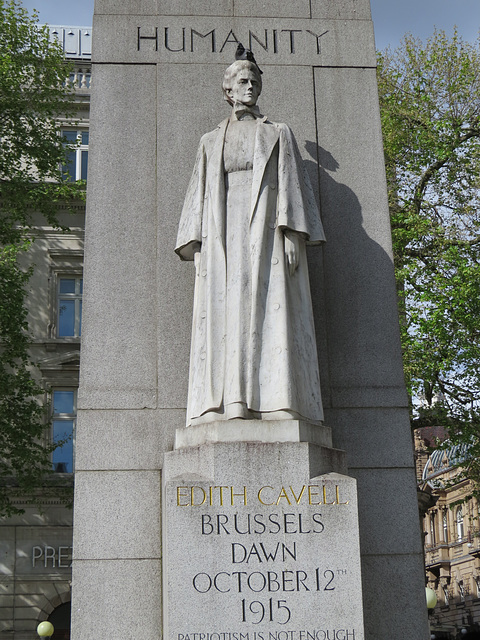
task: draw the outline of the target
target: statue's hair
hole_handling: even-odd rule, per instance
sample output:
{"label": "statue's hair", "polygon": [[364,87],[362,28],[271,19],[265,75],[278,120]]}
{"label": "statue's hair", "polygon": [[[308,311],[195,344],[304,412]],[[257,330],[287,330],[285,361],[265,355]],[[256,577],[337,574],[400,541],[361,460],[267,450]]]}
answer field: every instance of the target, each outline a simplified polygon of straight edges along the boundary
{"label": "statue's hair", "polygon": [[249,69],[254,72],[256,78],[259,83],[261,93],[262,87],[262,80],[260,71],[258,67],[254,62],[247,60],[237,60],[225,70],[222,87],[223,87],[224,98],[229,104],[233,104],[230,98],[227,94],[227,91],[232,89],[236,77],[239,72],[244,69]]}

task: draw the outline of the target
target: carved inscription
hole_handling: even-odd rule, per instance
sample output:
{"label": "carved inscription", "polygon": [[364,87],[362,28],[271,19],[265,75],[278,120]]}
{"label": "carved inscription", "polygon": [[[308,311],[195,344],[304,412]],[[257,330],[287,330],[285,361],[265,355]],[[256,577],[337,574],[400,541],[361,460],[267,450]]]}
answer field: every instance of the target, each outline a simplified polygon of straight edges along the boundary
{"label": "carved inscription", "polygon": [[72,552],[72,546],[61,546],[55,547],[47,545],[32,546],[31,559],[31,563],[33,568],[40,566],[44,568],[71,568]]}
{"label": "carved inscription", "polygon": [[359,640],[359,636],[354,629],[311,629],[311,630],[264,632],[256,632],[248,633],[236,632],[204,633],[177,634],[176,640]]}
{"label": "carved inscription", "polygon": [[173,53],[191,53],[206,52],[214,54],[230,50],[234,53],[239,42],[248,42],[248,48],[255,52],[263,51],[268,53],[279,54],[285,53],[293,55],[301,50],[306,50],[317,55],[321,55],[322,49],[322,39],[328,34],[328,30],[317,32],[307,29],[285,29],[263,28],[255,31],[249,30],[238,37],[232,29],[227,33],[218,28],[207,29],[202,32],[192,27],[153,26],[148,28],[138,26],[137,31],[137,52],[146,47],[154,47],[155,51],[163,50]]}
{"label": "carved inscription", "polygon": [[256,632],[248,633],[236,632],[204,633],[178,634],[175,640],[359,640],[359,636],[354,629],[312,629],[310,630],[266,632]]}
{"label": "carved inscription", "polygon": [[[170,487],[170,504],[182,521],[190,524],[189,536],[196,551],[185,564],[182,584],[177,585],[188,601],[202,608],[216,602],[217,616],[210,631],[202,624],[200,629],[188,628],[193,625],[182,618],[172,627],[171,640],[361,640],[364,635],[346,620],[339,620],[338,628],[299,629],[306,610],[316,607],[327,612],[336,600],[338,590],[347,594],[352,585],[350,571],[344,558],[321,552],[330,546],[332,536],[338,536],[331,523],[336,521],[331,510],[348,510],[350,502],[342,493],[342,486],[317,484],[294,486],[246,486],[179,484]],[[218,607],[224,607],[225,619],[220,626],[237,627],[238,631],[218,632]]]}
{"label": "carved inscription", "polygon": [[[348,501],[340,502],[340,494],[338,484],[329,489],[330,493],[327,499],[327,487],[318,485],[303,485],[297,488],[287,487],[276,488],[266,485],[249,492],[254,501],[266,506],[285,504],[332,505],[348,504]],[[223,506],[227,504],[234,506],[241,504],[247,507],[247,487],[243,485],[241,489],[231,486],[210,486],[206,489],[200,486],[177,486],[177,506],[201,506],[205,504],[209,506]]]}

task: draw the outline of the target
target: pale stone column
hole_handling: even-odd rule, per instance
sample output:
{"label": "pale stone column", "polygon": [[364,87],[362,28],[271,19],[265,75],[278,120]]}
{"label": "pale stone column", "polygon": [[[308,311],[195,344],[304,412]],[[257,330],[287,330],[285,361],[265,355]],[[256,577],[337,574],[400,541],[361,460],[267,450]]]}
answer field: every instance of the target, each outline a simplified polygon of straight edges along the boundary
{"label": "pale stone column", "polygon": [[326,423],[332,429],[334,446],[346,451],[349,474],[357,478],[365,628],[367,640],[423,640],[428,638],[420,532],[406,394],[403,381],[376,82],[374,39],[368,0],[265,0],[96,0],[94,23],[92,121],[85,268],[85,307],[77,442],[72,624],[72,639],[123,638],[161,638],[161,471],[164,453],[173,450],[175,430],[184,426],[194,273],[173,254],[179,217],[200,136],[228,116],[229,108],[222,102],[221,83],[224,69],[234,60],[235,37],[252,46],[265,78],[259,106],[273,120],[291,125],[318,196],[327,240],[324,251],[311,250],[310,270]]}

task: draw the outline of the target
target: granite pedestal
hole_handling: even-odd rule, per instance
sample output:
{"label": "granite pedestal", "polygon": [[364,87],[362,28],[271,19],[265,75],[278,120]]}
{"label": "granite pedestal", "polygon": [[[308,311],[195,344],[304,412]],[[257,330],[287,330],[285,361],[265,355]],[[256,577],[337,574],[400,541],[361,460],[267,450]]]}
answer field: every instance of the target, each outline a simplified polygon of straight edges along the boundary
{"label": "granite pedestal", "polygon": [[[356,481],[347,476],[345,453],[322,445],[298,441],[270,442],[247,441],[214,442],[207,433],[206,443],[166,453],[163,474],[164,633],[169,640],[298,640],[335,638],[364,639]],[[259,425],[245,420],[244,431]],[[211,427],[221,433],[224,423],[216,423]]]}

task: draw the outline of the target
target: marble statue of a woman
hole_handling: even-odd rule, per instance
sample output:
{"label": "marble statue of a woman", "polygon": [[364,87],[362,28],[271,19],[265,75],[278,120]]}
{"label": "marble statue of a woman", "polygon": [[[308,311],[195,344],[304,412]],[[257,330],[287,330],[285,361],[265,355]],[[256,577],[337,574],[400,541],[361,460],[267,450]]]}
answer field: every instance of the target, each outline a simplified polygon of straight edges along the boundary
{"label": "marble statue of a woman", "polygon": [[261,115],[256,103],[262,88],[261,75],[255,62],[239,59],[226,70],[223,83],[224,96],[232,106],[232,114],[214,130],[202,137],[180,220],[176,251],[182,260],[194,260],[196,273],[187,415],[187,425],[235,418],[252,419],[303,419],[319,425],[323,419],[317,355],[305,245],[322,243],[325,238],[313,192],[292,132],[285,124],[272,122]]}

